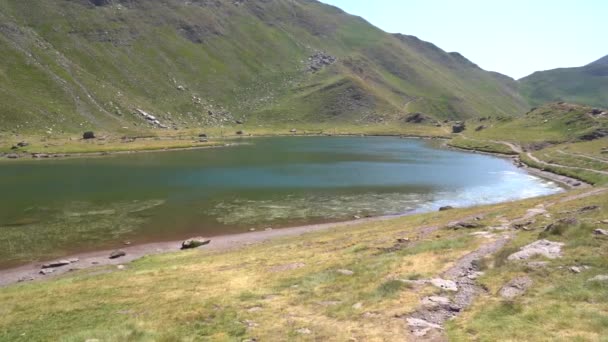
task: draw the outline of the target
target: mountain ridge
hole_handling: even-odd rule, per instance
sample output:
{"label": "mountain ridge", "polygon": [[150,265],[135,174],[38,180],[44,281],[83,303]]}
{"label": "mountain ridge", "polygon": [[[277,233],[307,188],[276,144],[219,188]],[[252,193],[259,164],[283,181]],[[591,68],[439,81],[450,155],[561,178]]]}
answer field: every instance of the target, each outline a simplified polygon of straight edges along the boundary
{"label": "mountain ridge", "polygon": [[529,101],[533,105],[539,105],[545,103],[559,101],[570,102],[600,107],[608,107],[608,55],[593,62],[581,67],[563,68],[536,72],[519,80],[520,88],[522,93]]}
{"label": "mountain ridge", "polygon": [[[255,125],[309,123],[400,124],[408,114],[420,112],[440,120],[459,120],[483,116],[510,116],[525,112],[527,105],[518,92],[515,81],[483,70],[458,53],[447,53],[432,44],[410,36],[389,34],[373,26],[363,19],[346,13],[339,8],[310,0],[249,1],[109,0],[51,0],[33,7],[14,0],[1,0],[0,54],[7,62],[0,71],[0,99],[5,105],[0,114],[5,129],[56,132],[98,128],[121,131],[165,127],[180,129],[185,128],[234,125],[237,121]],[[139,114],[140,110],[154,116],[158,125]],[[334,62],[311,66],[324,56]]]}

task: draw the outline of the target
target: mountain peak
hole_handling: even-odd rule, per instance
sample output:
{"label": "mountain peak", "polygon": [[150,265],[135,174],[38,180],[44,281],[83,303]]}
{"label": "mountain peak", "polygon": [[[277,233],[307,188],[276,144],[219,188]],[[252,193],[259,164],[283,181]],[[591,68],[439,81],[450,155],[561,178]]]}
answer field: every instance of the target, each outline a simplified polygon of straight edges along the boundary
{"label": "mountain peak", "polygon": [[605,56],[587,65],[608,65],[608,55]]}

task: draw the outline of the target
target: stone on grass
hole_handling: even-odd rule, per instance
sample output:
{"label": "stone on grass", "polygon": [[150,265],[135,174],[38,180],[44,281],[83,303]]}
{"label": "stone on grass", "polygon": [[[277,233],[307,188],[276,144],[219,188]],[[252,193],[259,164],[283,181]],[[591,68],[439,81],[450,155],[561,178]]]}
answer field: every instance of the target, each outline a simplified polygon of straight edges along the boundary
{"label": "stone on grass", "polygon": [[422,299],[422,305],[428,307],[430,307],[449,306],[451,302],[449,298],[440,296],[430,296]]}
{"label": "stone on grass", "polygon": [[298,334],[302,334],[307,335],[311,334],[312,332],[310,329],[306,328],[299,328],[301,329],[297,329],[296,331]]}
{"label": "stone on grass", "polygon": [[349,276],[354,274],[354,272],[350,270],[346,269],[340,269],[336,271],[338,273],[343,275],[347,275]]}
{"label": "stone on grass", "polygon": [[205,245],[209,244],[211,240],[203,237],[195,237],[186,240],[182,242],[181,250],[187,249],[191,249],[199,247]]}
{"label": "stone on grass", "polygon": [[83,139],[87,140],[90,139],[94,139],[95,137],[95,136],[94,132],[90,131],[88,131],[83,133]]}
{"label": "stone on grass", "polygon": [[500,289],[499,294],[502,298],[511,299],[524,294],[528,288],[532,286],[533,282],[531,278],[526,276],[522,277],[518,277],[512,280],[506,284]]}
{"label": "stone on grass", "polygon": [[452,127],[452,132],[455,133],[459,133],[463,132],[466,128],[466,124],[463,122],[456,122]]}
{"label": "stone on grass", "polygon": [[598,275],[592,278],[588,279],[588,281],[595,282],[608,282],[608,275]]}
{"label": "stone on grass", "polygon": [[531,258],[535,256],[543,256],[548,258],[553,259],[561,257],[561,249],[564,243],[559,242],[555,242],[543,239],[534,242],[521,248],[518,252],[511,254],[508,258],[508,260],[525,260]]}
{"label": "stone on grass", "polygon": [[410,317],[411,318],[407,318],[407,322],[414,336],[418,337],[422,337],[426,335],[430,331],[434,329],[442,330],[441,326],[437,324],[431,323],[422,319]]}
{"label": "stone on grass", "polygon": [[439,208],[439,211],[445,211],[454,209],[454,207],[452,206],[443,206]]}
{"label": "stone on grass", "polygon": [[458,291],[458,287],[456,283],[454,281],[442,279],[440,278],[435,278],[430,280],[430,283],[434,286],[447,291]]}
{"label": "stone on grass", "polygon": [[574,273],[581,273],[581,269],[580,268],[576,266],[573,266],[569,268],[571,272],[572,271]]}
{"label": "stone on grass", "polygon": [[594,232],[595,235],[599,235],[608,236],[608,230],[600,229],[595,229]]}

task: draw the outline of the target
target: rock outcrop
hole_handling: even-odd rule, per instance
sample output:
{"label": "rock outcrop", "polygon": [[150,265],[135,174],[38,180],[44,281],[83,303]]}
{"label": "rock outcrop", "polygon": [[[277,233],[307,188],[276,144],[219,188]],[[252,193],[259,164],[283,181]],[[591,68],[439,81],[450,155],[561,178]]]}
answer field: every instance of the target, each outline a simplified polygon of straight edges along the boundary
{"label": "rock outcrop", "polygon": [[548,258],[553,259],[561,257],[561,249],[564,243],[559,242],[555,242],[543,239],[534,242],[521,248],[521,250],[515,253],[511,254],[508,258],[508,260],[516,261],[517,260],[524,260],[540,255]]}

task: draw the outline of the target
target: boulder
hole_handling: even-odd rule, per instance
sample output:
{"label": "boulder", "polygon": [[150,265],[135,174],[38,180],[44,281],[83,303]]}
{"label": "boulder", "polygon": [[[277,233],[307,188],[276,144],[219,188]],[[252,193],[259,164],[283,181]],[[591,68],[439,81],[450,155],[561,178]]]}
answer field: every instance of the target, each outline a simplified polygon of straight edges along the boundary
{"label": "boulder", "polygon": [[60,267],[71,264],[70,260],[56,260],[58,261],[53,261],[42,265],[42,269],[55,268]]}
{"label": "boulder", "polygon": [[538,255],[544,256],[550,259],[553,259],[561,257],[561,249],[564,243],[556,242],[551,241],[542,239],[534,242],[521,248],[518,252],[511,254],[508,258],[508,260],[525,260]]}
{"label": "boulder", "polygon": [[181,250],[187,249],[191,249],[199,247],[205,245],[209,244],[211,240],[203,237],[195,237],[186,240],[182,242]]}
{"label": "boulder", "polygon": [[207,134],[203,133],[202,133],[197,136],[200,138],[207,138],[208,137]]}
{"label": "boulder", "polygon": [[463,132],[466,128],[466,124],[463,122],[456,122],[452,127],[452,132],[455,133],[459,133]]}
{"label": "boulder", "polygon": [[463,228],[469,228],[469,229],[482,227],[482,225],[478,223],[469,221],[455,221],[457,222],[453,222],[449,223],[447,227],[451,229],[457,230]]}
{"label": "boulder", "polygon": [[507,299],[511,299],[524,294],[528,288],[532,286],[533,282],[531,278],[525,276],[523,277],[518,277],[510,281],[501,288],[499,292],[500,296]]}
{"label": "boulder", "polygon": [[95,136],[94,132],[90,131],[88,131],[83,133],[83,139],[87,140],[90,139],[94,139],[95,137]]}
{"label": "boulder", "polygon": [[594,232],[595,235],[599,235],[608,236],[608,230],[600,229],[595,229]]}
{"label": "boulder", "polygon": [[244,131],[240,130],[235,133],[238,135],[243,135],[244,133]]}
{"label": "boulder", "polygon": [[436,296],[430,296],[422,299],[422,305],[426,307],[449,307],[451,303],[450,299],[446,297]]}
{"label": "boulder", "polygon": [[295,129],[296,128],[290,130],[291,133],[295,133],[298,131]]}
{"label": "boulder", "polygon": [[237,120],[235,121],[236,123],[237,124],[241,125],[244,124],[244,122],[240,120]]}
{"label": "boulder", "polygon": [[12,153],[5,156],[9,159],[15,159],[19,158],[19,155],[14,153]]}
{"label": "boulder", "polygon": [[445,211],[454,209],[454,207],[452,206],[443,206],[439,208],[439,211]]}
{"label": "boulder", "polygon": [[588,279],[588,281],[593,282],[608,282],[608,275],[598,275],[592,278]]}
{"label": "boulder", "polygon": [[457,290],[458,292],[458,287],[456,283],[454,281],[442,279],[440,278],[435,278],[430,280],[430,283],[434,286],[439,288],[443,290],[456,292]]}
{"label": "boulder", "polygon": [[21,142],[20,142],[16,145],[19,147],[25,147],[29,145],[29,143],[23,141]]}
{"label": "boulder", "polygon": [[116,251],[111,252],[109,256],[110,259],[115,259],[126,256],[126,252],[120,250],[116,250]]}
{"label": "boulder", "polygon": [[568,217],[570,218],[566,218],[560,219],[548,225],[544,228],[544,232],[552,232],[556,231],[560,229],[560,227],[565,227],[572,226],[578,224],[578,222],[577,218],[573,217]]}
{"label": "boulder", "polygon": [[478,132],[486,128],[486,127],[485,125],[481,125],[479,126],[474,130]]}

